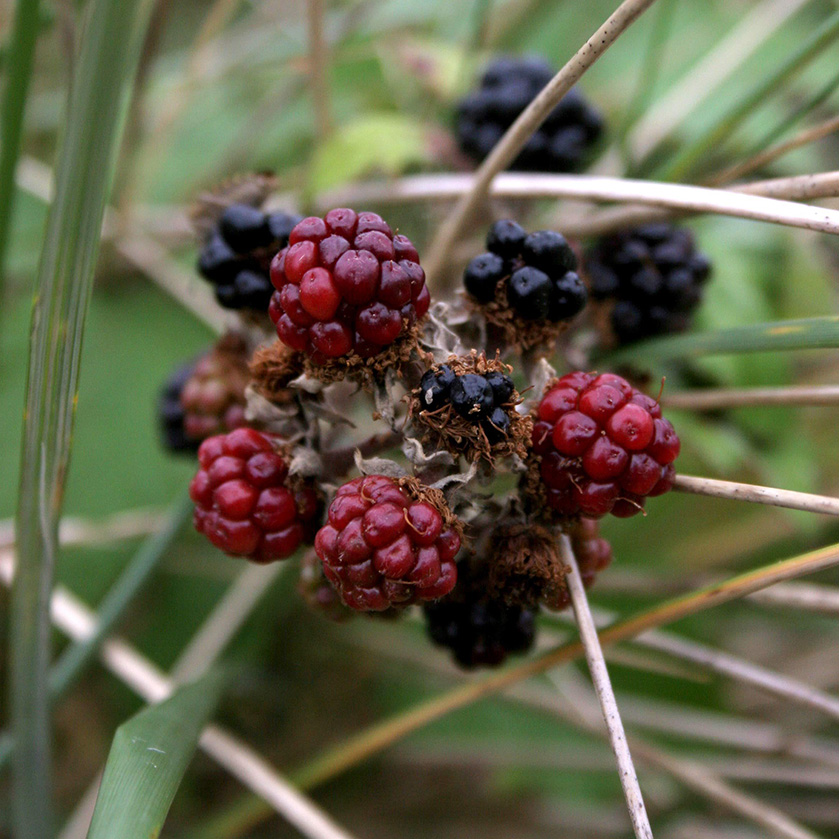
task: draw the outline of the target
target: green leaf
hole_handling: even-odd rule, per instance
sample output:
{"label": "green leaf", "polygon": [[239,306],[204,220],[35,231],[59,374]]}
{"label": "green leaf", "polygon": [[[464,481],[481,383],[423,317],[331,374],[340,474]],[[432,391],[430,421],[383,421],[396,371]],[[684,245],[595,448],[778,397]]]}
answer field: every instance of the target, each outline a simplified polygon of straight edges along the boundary
{"label": "green leaf", "polygon": [[164,702],[143,710],[119,727],[114,737],[105,768],[87,839],[147,839],[158,836],[182,778],[197,746],[200,735],[219,699],[223,680],[219,673],[215,672],[197,682],[181,688]]}
{"label": "green leaf", "polygon": [[310,191],[315,193],[339,186],[361,176],[373,173],[388,175],[399,175],[410,165],[424,162],[428,157],[427,126],[409,117],[397,114],[372,113],[340,127],[318,150],[313,161],[310,185]]}
{"label": "green leaf", "polygon": [[11,603],[11,719],[15,744],[12,813],[15,839],[41,839],[52,835],[50,776],[50,722],[48,682],[50,627],[49,607],[58,541],[57,534],[71,450],[83,331],[98,250],[101,227],[135,71],[153,0],[91,0],[71,85],[71,96],[57,156],[55,197],[49,212],[34,294],[17,519],[17,566]]}
{"label": "green leaf", "polygon": [[644,341],[605,356],[604,360],[610,364],[638,360],[645,362],[700,357],[711,354],[830,348],[839,347],[839,316],[820,317],[755,324],[709,332]]}

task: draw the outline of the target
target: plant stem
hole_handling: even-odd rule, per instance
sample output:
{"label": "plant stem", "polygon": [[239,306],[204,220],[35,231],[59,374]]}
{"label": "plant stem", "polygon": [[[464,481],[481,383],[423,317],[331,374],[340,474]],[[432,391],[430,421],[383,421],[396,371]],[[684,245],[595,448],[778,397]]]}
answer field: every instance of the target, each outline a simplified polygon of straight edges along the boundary
{"label": "plant stem", "polygon": [[591,675],[609,736],[610,743],[618,765],[618,771],[635,836],[639,839],[652,839],[652,831],[616,701],[594,621],[591,614],[582,580],[569,538],[565,533],[559,535],[560,555],[566,567],[565,579],[571,599],[572,606]]}
{"label": "plant stem", "polygon": [[318,140],[322,142],[330,133],[332,124],[328,78],[329,64],[328,48],[324,32],[324,7],[323,0],[307,0],[308,42],[308,70],[311,86],[311,92],[315,114],[316,132]]}
{"label": "plant stem", "polygon": [[509,128],[477,171],[471,190],[464,194],[440,227],[431,244],[425,272],[432,278],[436,278],[446,263],[456,242],[487,195],[493,178],[510,164],[553,109],[571,88],[608,48],[655,0],[624,0],[609,18],[534,99]]}
{"label": "plant stem", "polygon": [[2,301],[6,270],[6,255],[13,212],[15,191],[15,175],[20,152],[25,106],[32,73],[34,54],[39,28],[39,0],[17,0],[4,67],[6,78],[2,106],[2,146],[0,150],[0,302]]}
{"label": "plant stem", "polygon": [[741,389],[712,389],[669,393],[665,392],[660,400],[670,408],[703,411],[709,411],[757,406],[784,406],[793,405],[816,406],[830,406],[839,404],[839,385],[810,386],[769,387]]}
{"label": "plant stem", "polygon": [[830,515],[839,516],[839,498],[830,497],[748,484],[690,476],[680,474],[676,476],[673,489],[677,491],[775,506]]}

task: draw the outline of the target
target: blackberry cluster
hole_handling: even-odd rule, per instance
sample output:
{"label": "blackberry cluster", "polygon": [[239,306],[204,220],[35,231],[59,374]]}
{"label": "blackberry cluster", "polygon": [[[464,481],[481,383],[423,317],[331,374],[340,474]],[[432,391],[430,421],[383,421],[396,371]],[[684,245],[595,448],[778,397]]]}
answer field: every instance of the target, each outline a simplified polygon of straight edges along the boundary
{"label": "blackberry cluster", "polygon": [[634,388],[619,375],[575,372],[564,376],[545,394],[538,407],[538,419],[533,426],[532,439],[533,453],[541,458],[537,469],[548,506],[561,518],[579,517],[600,518],[610,512],[619,517],[628,517],[641,512],[647,497],[658,496],[672,489],[675,473],[673,462],[680,452],[680,441],[671,423],[663,418],[658,402]]}
{"label": "blackberry cluster", "polygon": [[559,322],[571,319],[583,309],[587,301],[587,290],[576,272],[577,260],[565,237],[555,231],[543,230],[528,234],[520,225],[511,220],[502,220],[492,224],[486,240],[488,251],[472,259],[467,266],[464,275],[464,286],[473,299],[484,305],[496,299],[499,283],[506,280],[506,300],[510,308],[523,320]]}
{"label": "blackberry cluster", "polygon": [[248,204],[236,203],[227,207],[221,216],[217,227],[204,245],[199,255],[198,270],[215,288],[216,299],[223,307],[231,309],[244,309],[263,312],[267,309],[274,290],[269,277],[270,260],[278,251],[286,246],[292,229],[303,217],[282,212],[266,213]]}
{"label": "blackberry cluster", "polygon": [[185,428],[186,411],[181,402],[181,394],[185,386],[192,376],[196,364],[190,363],[179,368],[170,376],[161,392],[158,402],[158,416],[162,442],[165,448],[172,453],[196,454],[201,441],[187,435]]}
{"label": "blackberry cluster", "polygon": [[450,404],[456,413],[470,422],[479,423],[491,445],[506,439],[510,430],[511,418],[507,409],[514,392],[514,383],[510,377],[500,372],[492,372],[482,375],[469,373],[457,376],[449,365],[442,365],[436,370],[429,370],[421,377],[419,401],[423,411],[434,412]]}
{"label": "blackberry cluster", "polygon": [[624,344],[661,334],[682,332],[689,327],[691,315],[702,299],[703,285],[710,275],[710,261],[696,250],[691,232],[663,223],[656,223],[604,238],[586,256],[586,269],[593,299],[613,302],[609,317],[611,330],[618,342]]}
{"label": "blackberry cluster", "polygon": [[[489,64],[483,74],[479,88],[460,102],[457,115],[456,134],[460,148],[469,157],[478,162],[483,160],[514,121],[554,76],[551,66],[538,56],[517,58],[501,57]],[[591,107],[577,90],[571,90],[560,102],[530,139],[509,168],[517,171],[570,172],[580,170],[590,149],[603,132],[603,122],[599,113]]]}
{"label": "blackberry cluster", "polygon": [[430,304],[430,296],[416,249],[406,236],[395,233],[378,214],[338,208],[330,211],[323,218],[311,217],[302,220],[292,229],[288,246],[275,257],[270,268],[271,281],[276,289],[268,310],[279,337],[287,346],[306,355],[317,365],[352,354],[365,358],[376,356],[407,333],[416,321],[426,315]]}
{"label": "blackberry cluster", "polygon": [[475,570],[469,558],[458,563],[458,582],[453,592],[443,600],[423,605],[427,631],[432,641],[451,650],[455,660],[465,668],[501,665],[508,655],[527,651],[532,647],[536,634],[535,611],[518,605],[510,605],[488,593],[486,574]]}

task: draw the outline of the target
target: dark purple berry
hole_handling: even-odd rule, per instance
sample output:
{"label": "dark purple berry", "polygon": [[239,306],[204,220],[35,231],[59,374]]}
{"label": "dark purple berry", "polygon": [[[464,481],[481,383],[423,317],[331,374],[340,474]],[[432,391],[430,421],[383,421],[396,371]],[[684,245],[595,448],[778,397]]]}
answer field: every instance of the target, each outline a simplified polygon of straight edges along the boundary
{"label": "dark purple berry", "polygon": [[468,293],[478,301],[484,303],[491,301],[494,297],[497,285],[506,272],[504,261],[501,257],[493,253],[484,253],[472,259],[468,264],[464,274],[464,285]]}
{"label": "dark purple berry", "polygon": [[508,287],[508,302],[515,312],[525,320],[535,320],[547,318],[550,311],[553,288],[551,281],[547,274],[536,268],[527,266],[514,272],[510,279]]}
{"label": "dark purple berry", "polygon": [[495,222],[490,228],[486,241],[488,250],[506,260],[510,260],[521,254],[527,234],[519,224],[511,220],[507,219]]}
{"label": "dark purple berry", "polygon": [[450,396],[452,405],[457,413],[466,418],[478,420],[492,412],[494,400],[493,391],[486,377],[475,374],[465,374],[456,378],[450,389]]}

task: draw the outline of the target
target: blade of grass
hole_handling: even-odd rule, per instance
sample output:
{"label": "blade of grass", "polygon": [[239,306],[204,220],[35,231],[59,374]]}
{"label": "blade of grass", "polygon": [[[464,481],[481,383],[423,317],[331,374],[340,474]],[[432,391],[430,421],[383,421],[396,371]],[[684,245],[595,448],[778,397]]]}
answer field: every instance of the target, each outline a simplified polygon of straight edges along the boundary
{"label": "blade of grass", "polygon": [[5,276],[6,252],[9,236],[15,193],[15,175],[20,152],[25,107],[33,66],[35,46],[40,27],[39,0],[17,0],[9,43],[4,63],[6,82],[3,95],[0,136],[2,143],[0,150],[0,299],[2,299]]}
{"label": "blade of grass", "polygon": [[[765,102],[778,87],[793,76],[834,42],[839,32],[839,12],[835,12],[825,21],[783,62],[771,71],[730,109],[725,112],[706,129],[688,143],[662,167],[653,169],[662,179],[678,181],[683,180],[703,158],[709,154],[731,135],[753,111]],[[642,168],[643,174],[649,174],[649,170]]]}
{"label": "blade of grass", "polygon": [[[85,639],[67,647],[50,670],[49,679],[50,700],[54,701],[60,697],[72,686],[92,660],[96,657],[104,640],[112,632],[127,609],[148,580],[193,509],[192,503],[188,496],[173,506],[165,526],[146,540],[126,567],[123,573],[104,598],[98,609],[99,622],[94,633]],[[0,772],[4,769],[13,751],[13,741],[10,732],[1,732],[0,737]]]}
{"label": "blade of grass", "polygon": [[144,709],[117,729],[107,761],[87,839],[145,839],[159,835],[178,787],[197,747],[202,730],[215,708],[221,693],[223,680],[217,672],[199,681],[179,689],[168,699],[157,705]]}
{"label": "blade of grass", "polygon": [[681,359],[717,354],[832,348],[839,346],[839,316],[825,316],[798,320],[778,321],[730,328],[712,332],[692,334],[645,341],[604,356],[602,362],[610,365],[642,358],[645,362]]}
{"label": "blade of grass", "polygon": [[68,114],[58,152],[56,197],[49,211],[33,306],[17,525],[17,570],[11,605],[11,719],[16,743],[12,803],[13,823],[17,839],[52,836],[50,799],[50,726],[47,681],[49,661],[49,594],[52,587],[59,517],[70,456],[82,337],[106,199],[114,168],[131,82],[152,0],[93,0],[73,80]]}

